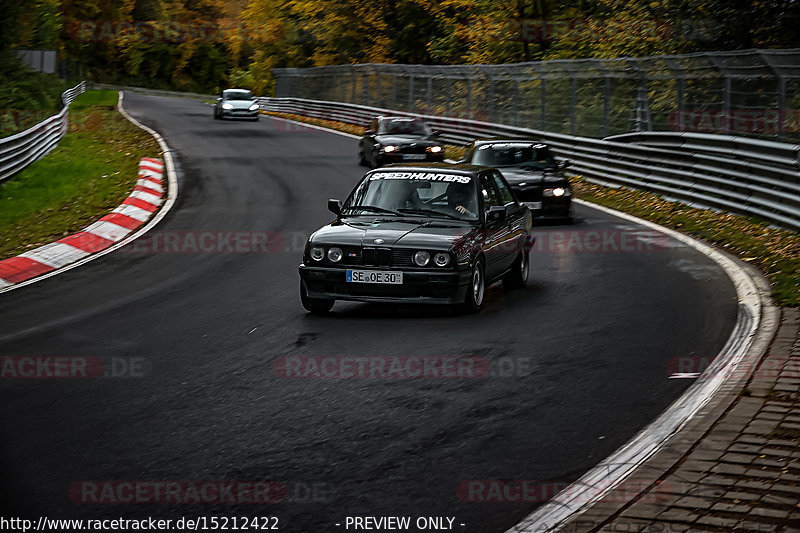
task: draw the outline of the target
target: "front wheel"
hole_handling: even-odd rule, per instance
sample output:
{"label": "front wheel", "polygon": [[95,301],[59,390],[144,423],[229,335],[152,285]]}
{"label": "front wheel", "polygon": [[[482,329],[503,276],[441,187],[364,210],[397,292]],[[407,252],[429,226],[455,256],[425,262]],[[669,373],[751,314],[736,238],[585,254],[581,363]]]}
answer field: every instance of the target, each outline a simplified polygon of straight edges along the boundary
{"label": "front wheel", "polygon": [[483,303],[485,292],[485,274],[483,264],[480,260],[476,260],[473,266],[469,285],[467,289],[463,306],[463,310],[467,313],[475,313],[479,311]]}
{"label": "front wheel", "polygon": [[364,157],[364,153],[362,148],[360,147],[359,146],[358,153],[358,157],[357,161],[359,166],[366,166],[367,162]]}
{"label": "front wheel", "polygon": [[508,289],[515,289],[524,288],[527,284],[529,273],[529,252],[522,250],[519,255],[515,260],[511,270],[503,280],[504,286]]}
{"label": "front wheel", "polygon": [[301,279],[300,286],[300,292],[302,305],[306,311],[316,315],[325,315],[330,311],[336,300],[330,299],[322,299],[312,298],[308,296],[305,285]]}

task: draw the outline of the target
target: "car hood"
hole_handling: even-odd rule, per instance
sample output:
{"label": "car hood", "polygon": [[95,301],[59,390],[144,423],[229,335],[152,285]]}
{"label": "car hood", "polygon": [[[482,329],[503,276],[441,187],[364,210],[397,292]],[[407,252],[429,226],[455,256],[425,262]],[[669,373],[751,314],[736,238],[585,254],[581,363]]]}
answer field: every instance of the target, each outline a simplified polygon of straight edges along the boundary
{"label": "car hood", "polygon": [[233,109],[248,109],[252,104],[256,103],[255,101],[241,100],[225,100],[221,103],[225,104],[226,103],[233,105]]}
{"label": "car hood", "polygon": [[[313,234],[311,239],[314,244],[336,244],[344,246],[391,247],[389,246],[412,247],[447,250],[464,238],[472,229],[470,225],[455,221],[451,224],[447,221],[436,221],[422,220],[418,222],[406,219],[402,220],[387,220],[376,218],[377,219],[337,221],[323,227]],[[374,242],[380,239],[384,242]]]}
{"label": "car hood", "polygon": [[376,141],[383,145],[408,145],[414,143],[423,146],[431,146],[438,145],[439,143],[423,136],[411,135],[390,135],[378,135],[375,137]]}
{"label": "car hood", "polygon": [[537,170],[528,170],[517,167],[508,167],[499,169],[510,186],[514,187],[524,183],[530,186],[552,186],[569,184],[567,180],[560,171],[548,170],[549,171]]}

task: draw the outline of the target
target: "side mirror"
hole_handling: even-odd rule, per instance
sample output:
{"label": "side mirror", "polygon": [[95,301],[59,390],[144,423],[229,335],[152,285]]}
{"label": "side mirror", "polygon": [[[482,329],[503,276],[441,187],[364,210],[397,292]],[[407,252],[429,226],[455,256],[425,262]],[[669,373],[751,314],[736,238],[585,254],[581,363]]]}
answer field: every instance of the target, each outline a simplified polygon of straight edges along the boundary
{"label": "side mirror", "polygon": [[375,133],[373,130],[369,129],[367,129],[364,133],[364,135],[369,136],[374,135]]}
{"label": "side mirror", "polygon": [[572,164],[570,160],[563,160],[558,164],[558,168],[563,170],[571,166],[571,164]]}
{"label": "side mirror", "polygon": [[328,199],[328,208],[330,211],[338,216],[341,214],[342,201],[335,199]]}
{"label": "side mirror", "polygon": [[505,206],[492,206],[486,213],[486,218],[487,222],[501,221],[505,219],[507,214]]}

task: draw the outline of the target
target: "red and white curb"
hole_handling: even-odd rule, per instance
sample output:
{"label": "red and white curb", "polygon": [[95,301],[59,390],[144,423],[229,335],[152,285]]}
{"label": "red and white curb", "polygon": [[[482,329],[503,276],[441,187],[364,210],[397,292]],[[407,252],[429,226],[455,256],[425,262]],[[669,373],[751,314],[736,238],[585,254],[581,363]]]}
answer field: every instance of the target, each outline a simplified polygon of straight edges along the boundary
{"label": "red and white curb", "polygon": [[163,182],[164,164],[160,159],[144,158],[140,161],[137,183],[133,191],[124,202],[110,213],[79,232],[54,242],[26,252],[15,257],[0,261],[0,290],[56,270],[79,261],[94,253],[107,249],[125,238],[149,219],[162,203],[165,190]]}

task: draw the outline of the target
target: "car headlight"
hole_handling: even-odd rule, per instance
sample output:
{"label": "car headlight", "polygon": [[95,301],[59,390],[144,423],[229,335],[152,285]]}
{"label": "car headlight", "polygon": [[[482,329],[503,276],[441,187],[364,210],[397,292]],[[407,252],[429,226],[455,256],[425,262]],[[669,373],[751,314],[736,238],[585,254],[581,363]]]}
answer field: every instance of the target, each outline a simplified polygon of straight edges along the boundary
{"label": "car headlight", "polygon": [[333,247],[328,250],[328,255],[327,253],[328,258],[332,263],[336,263],[340,261],[343,257],[343,253],[341,249],[337,247]]}
{"label": "car headlight", "polygon": [[547,188],[543,190],[543,195],[547,197],[554,197],[571,196],[571,189],[564,187],[556,187],[554,188]]}
{"label": "car headlight", "polygon": [[221,105],[223,109],[230,110],[234,108],[233,104],[229,103],[225,103]]}
{"label": "car headlight", "polygon": [[419,251],[414,254],[413,259],[414,263],[418,266],[423,267],[427,265],[430,261],[430,254],[426,251]]}
{"label": "car headlight", "polygon": [[431,146],[426,148],[427,151],[433,153],[438,153],[442,151],[442,147],[440,146]]}
{"label": "car headlight", "polygon": [[319,247],[313,247],[310,251],[310,257],[315,261],[322,261],[325,255],[324,249]]}
{"label": "car headlight", "polygon": [[251,111],[259,109],[259,104],[257,103],[255,103],[250,106],[249,110],[251,110]]}
{"label": "car headlight", "polygon": [[387,153],[393,152],[398,150],[399,148],[396,146],[391,145],[387,146],[384,146],[381,150]]}
{"label": "car headlight", "polygon": [[449,254],[440,252],[434,256],[434,260],[435,264],[439,267],[444,267],[448,265],[450,261],[450,257]]}

